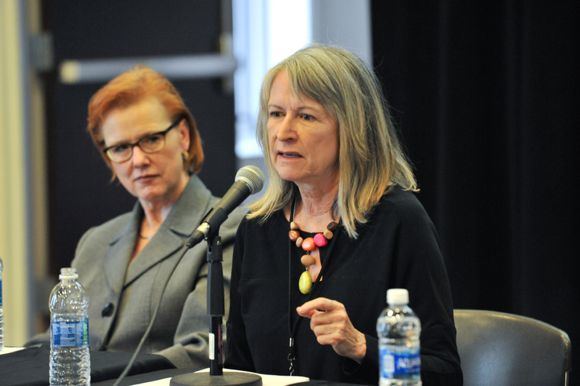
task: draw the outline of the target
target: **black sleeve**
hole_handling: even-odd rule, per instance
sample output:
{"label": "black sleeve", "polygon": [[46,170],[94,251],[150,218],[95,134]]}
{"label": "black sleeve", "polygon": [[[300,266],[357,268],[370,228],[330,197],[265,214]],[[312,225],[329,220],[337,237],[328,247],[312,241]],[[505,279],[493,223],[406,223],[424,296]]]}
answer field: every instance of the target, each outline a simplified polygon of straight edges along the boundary
{"label": "black sleeve", "polygon": [[356,382],[363,382],[366,384],[372,384],[376,383],[376,375],[379,371],[378,357],[379,359],[378,350],[378,342],[377,338],[367,334],[365,334],[367,350],[363,359],[360,364],[348,358],[344,358],[343,366],[343,372],[349,377],[358,381]]}
{"label": "black sleeve", "polygon": [[456,332],[453,319],[453,307],[450,286],[442,255],[439,246],[437,234],[433,224],[424,209],[417,201],[416,205],[411,205],[404,207],[399,211],[400,221],[397,239],[398,243],[394,283],[397,287],[409,289],[410,305],[421,321],[421,369],[424,386],[435,385],[462,385],[462,378],[460,364],[456,344]]}
{"label": "black sleeve", "polygon": [[229,318],[227,322],[226,349],[226,354],[225,367],[228,368],[250,371],[254,371],[254,367],[249,346],[247,340],[245,332],[245,328],[242,317],[241,302],[241,298],[239,288],[244,250],[244,243],[247,224],[247,220],[243,219],[238,229],[234,246],[232,272],[230,290],[230,305]]}

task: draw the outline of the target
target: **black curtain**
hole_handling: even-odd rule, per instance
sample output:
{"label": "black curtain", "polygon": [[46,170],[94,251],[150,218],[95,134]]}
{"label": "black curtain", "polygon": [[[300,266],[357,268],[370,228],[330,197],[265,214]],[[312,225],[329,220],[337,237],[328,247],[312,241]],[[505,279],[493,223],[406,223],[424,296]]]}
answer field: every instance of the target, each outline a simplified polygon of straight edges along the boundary
{"label": "black curtain", "polygon": [[[403,141],[414,164],[421,189],[418,195],[437,226],[451,281],[456,308],[488,309],[515,313],[537,318],[565,330],[574,344],[580,336],[580,320],[576,307],[580,305],[580,279],[576,267],[579,233],[579,192],[578,184],[580,113],[580,62],[577,58],[580,47],[580,1],[533,2],[512,0],[487,2],[443,1],[426,2],[372,0],[372,13],[374,62]],[[578,384],[580,368],[579,354],[573,356],[572,384]]]}

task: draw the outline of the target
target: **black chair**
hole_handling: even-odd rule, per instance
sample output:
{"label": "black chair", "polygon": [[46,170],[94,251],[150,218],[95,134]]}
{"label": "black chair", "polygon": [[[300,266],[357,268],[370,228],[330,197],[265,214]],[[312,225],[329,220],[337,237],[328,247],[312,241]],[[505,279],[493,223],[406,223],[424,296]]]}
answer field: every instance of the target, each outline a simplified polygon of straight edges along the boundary
{"label": "black chair", "polygon": [[455,309],[454,314],[457,331],[457,344],[462,366],[465,386],[484,385],[504,386],[525,385],[540,385],[544,386],[559,385],[568,385],[571,366],[571,343],[567,334],[556,327],[535,319],[513,314],[482,310]]}

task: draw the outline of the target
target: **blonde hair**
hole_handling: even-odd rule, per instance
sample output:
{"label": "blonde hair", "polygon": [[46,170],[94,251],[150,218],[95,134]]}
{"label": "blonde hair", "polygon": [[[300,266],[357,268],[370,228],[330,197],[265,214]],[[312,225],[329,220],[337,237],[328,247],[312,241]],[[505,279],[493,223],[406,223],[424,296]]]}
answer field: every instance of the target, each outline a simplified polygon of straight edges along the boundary
{"label": "blonde hair", "polygon": [[260,218],[264,221],[276,211],[288,206],[291,202],[295,190],[292,182],[281,180],[271,161],[267,127],[270,92],[273,81],[280,72],[287,71],[293,92],[316,100],[337,119],[339,136],[339,186],[336,204],[337,212],[349,237],[358,238],[357,225],[366,223],[372,209],[392,185],[398,185],[405,190],[417,191],[417,184],[411,167],[405,156],[393,126],[379,82],[374,73],[355,55],[341,48],[317,45],[298,51],[268,71],[262,83],[257,133],[258,140],[263,150],[269,176],[269,184],[264,195],[250,207],[248,218]]}

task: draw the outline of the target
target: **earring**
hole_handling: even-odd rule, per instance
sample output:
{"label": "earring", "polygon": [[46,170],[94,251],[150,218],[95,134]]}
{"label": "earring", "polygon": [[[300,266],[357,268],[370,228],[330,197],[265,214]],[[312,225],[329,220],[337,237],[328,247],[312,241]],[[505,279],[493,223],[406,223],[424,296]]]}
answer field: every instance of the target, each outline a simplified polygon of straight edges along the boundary
{"label": "earring", "polygon": [[183,163],[183,168],[187,173],[191,174],[191,162],[189,159],[189,153],[184,151],[181,154],[182,159]]}

